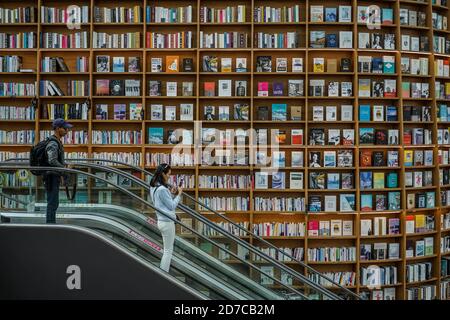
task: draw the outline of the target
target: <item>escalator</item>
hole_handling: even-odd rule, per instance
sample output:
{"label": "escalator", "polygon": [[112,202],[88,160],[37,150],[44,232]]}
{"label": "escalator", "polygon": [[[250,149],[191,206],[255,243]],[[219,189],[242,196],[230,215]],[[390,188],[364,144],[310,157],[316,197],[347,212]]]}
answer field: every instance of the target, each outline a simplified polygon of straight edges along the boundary
{"label": "escalator", "polygon": [[[342,297],[329,290],[322,287],[311,281],[302,274],[273,259],[244,241],[200,216],[196,217],[192,209],[186,206],[181,206],[184,212],[190,213],[202,223],[213,229],[223,238],[235,242],[233,248],[224,247],[199,233],[192,227],[185,225],[181,226],[190,231],[193,236],[189,239],[177,236],[173,264],[173,275],[180,278],[184,277],[190,279],[190,287],[193,278],[200,283],[197,290],[209,298],[216,299],[286,299],[290,298],[305,299],[338,299]],[[126,190],[106,181],[111,186],[126,196],[128,201],[121,201],[114,205],[105,205],[97,203],[69,203],[60,207],[60,222],[79,225],[96,230],[110,237],[141,256],[152,255],[156,265],[160,259],[161,251],[161,238],[155,224],[155,220],[150,217],[154,212],[152,205],[144,200],[141,192],[132,193],[133,187]],[[34,212],[32,216],[29,212],[2,212],[2,216],[15,222],[28,222],[39,217],[39,211],[46,208],[35,199]],[[127,176],[135,184],[134,189],[139,190],[147,186],[145,182],[120,170],[86,163],[76,165],[91,170],[113,172],[122,176]],[[91,180],[105,180],[89,173],[75,170],[79,174]],[[215,254],[202,250],[200,242],[210,244],[215,250]],[[268,265],[276,269],[276,274],[266,273],[261,265]],[[222,259],[217,259],[217,252],[222,255],[235,260],[225,264]],[[248,251],[246,260],[238,252],[243,248]],[[289,275],[292,279],[290,283],[286,283],[283,273]],[[15,168],[10,168],[3,166],[4,170],[19,169],[17,162]],[[341,290],[348,296],[353,297],[347,290]],[[265,284],[261,284],[259,280],[265,278]],[[195,269],[203,274],[194,273]],[[258,264],[249,261],[258,260]],[[151,262],[151,257],[145,257]],[[202,290],[201,286],[208,287]],[[248,259],[251,254],[253,259]],[[339,289],[339,284],[334,287]],[[28,205],[27,211],[31,211]],[[12,162],[6,165],[11,166]]]}

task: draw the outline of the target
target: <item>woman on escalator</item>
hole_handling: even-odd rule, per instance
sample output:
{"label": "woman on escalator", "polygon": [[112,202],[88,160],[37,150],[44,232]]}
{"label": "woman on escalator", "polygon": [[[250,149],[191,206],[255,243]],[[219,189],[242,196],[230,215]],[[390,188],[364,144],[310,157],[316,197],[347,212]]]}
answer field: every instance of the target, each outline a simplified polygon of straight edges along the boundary
{"label": "woman on escalator", "polygon": [[[158,227],[161,233],[163,241],[163,256],[159,267],[168,273],[172,257],[175,235],[175,225],[174,221],[177,217],[175,210],[180,200],[182,189],[179,187],[173,187],[168,184],[171,171],[170,165],[162,163],[158,166],[150,182],[150,191],[152,200],[155,207],[166,214],[167,216],[162,214],[157,211]],[[174,219],[174,220],[168,219],[168,216]]]}

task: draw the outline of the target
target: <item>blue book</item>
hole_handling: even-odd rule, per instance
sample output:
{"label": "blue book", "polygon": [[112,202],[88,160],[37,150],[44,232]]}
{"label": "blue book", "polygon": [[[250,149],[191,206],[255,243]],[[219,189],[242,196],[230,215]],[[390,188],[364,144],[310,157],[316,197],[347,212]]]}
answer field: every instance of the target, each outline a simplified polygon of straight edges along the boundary
{"label": "blue book", "polygon": [[362,194],[361,197],[361,211],[372,211],[373,209],[373,198],[372,194]]}
{"label": "blue book", "polygon": [[382,8],[382,24],[393,24],[393,9],[391,8]]}
{"label": "blue book", "polygon": [[370,121],[371,119],[371,110],[370,105],[360,105],[359,108],[359,121]]}
{"label": "blue book", "polygon": [[285,172],[276,172],[272,174],[272,188],[275,189],[285,189]]}
{"label": "blue book", "polygon": [[383,62],[383,58],[381,57],[374,57],[372,60],[372,73],[383,73],[383,69],[384,65]]}
{"label": "blue book", "polygon": [[272,104],[272,121],[286,121],[287,119],[287,104]]}
{"label": "blue book", "polygon": [[383,73],[388,74],[394,74],[395,72],[395,57],[393,56],[384,56],[383,59]]}
{"label": "blue book", "polygon": [[325,8],[325,22],[336,22],[337,20],[337,8]]}
{"label": "blue book", "polygon": [[365,172],[360,172],[360,188],[363,189],[372,189],[372,185],[373,175],[371,171],[363,171]]}
{"label": "blue book", "polygon": [[360,128],[359,131],[360,140],[360,144],[374,144],[374,128]]}
{"label": "blue book", "polygon": [[125,57],[113,57],[113,72],[125,72]]}
{"label": "blue book", "polygon": [[275,82],[273,84],[273,95],[276,96],[282,96],[284,95],[283,88],[283,83]]}
{"label": "blue book", "polygon": [[447,105],[443,104],[442,103],[439,107],[439,117],[441,122],[444,121],[442,122],[448,121],[448,112]]}
{"label": "blue book", "polygon": [[387,121],[397,121],[398,119],[397,112],[397,108],[394,106],[387,106],[386,113],[386,117]]}
{"label": "blue book", "polygon": [[387,187],[390,188],[397,188],[398,186],[398,174],[395,172],[391,172],[387,174]]}
{"label": "blue book", "polygon": [[336,48],[337,46],[337,34],[326,34],[326,47],[329,48]]}
{"label": "blue book", "polygon": [[163,128],[159,128],[151,127],[149,128],[148,129],[148,135],[149,139],[148,143],[151,144],[163,144],[163,137],[164,133]]}
{"label": "blue book", "polygon": [[388,195],[388,210],[400,210],[400,192],[396,192],[398,191],[394,192],[389,192]]}
{"label": "blue book", "polygon": [[331,189],[336,190],[340,189],[340,178],[339,174],[329,173],[327,176],[327,189]]}
{"label": "blue book", "polygon": [[434,208],[435,206],[435,193],[433,192],[427,192],[426,195],[426,207],[429,208]]}

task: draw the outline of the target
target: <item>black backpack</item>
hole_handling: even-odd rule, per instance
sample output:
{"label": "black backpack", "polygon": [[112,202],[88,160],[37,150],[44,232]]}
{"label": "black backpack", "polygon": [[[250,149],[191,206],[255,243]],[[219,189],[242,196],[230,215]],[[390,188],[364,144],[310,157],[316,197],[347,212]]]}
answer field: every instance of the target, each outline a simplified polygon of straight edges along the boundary
{"label": "black backpack", "polygon": [[[44,167],[49,166],[46,152],[46,148],[48,144],[51,140],[57,141],[57,140],[51,137],[49,137],[42,141],[41,141],[32,147],[30,151],[30,166],[33,167]],[[38,176],[42,175],[46,172],[45,171],[39,170],[30,170],[33,175]]]}

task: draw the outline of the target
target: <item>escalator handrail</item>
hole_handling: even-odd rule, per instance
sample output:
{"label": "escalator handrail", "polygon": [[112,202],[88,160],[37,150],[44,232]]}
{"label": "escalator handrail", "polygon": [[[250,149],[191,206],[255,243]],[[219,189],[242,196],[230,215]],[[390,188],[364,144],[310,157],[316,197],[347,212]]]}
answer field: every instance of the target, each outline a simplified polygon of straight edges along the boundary
{"label": "escalator handrail", "polygon": [[[215,215],[220,217],[230,223],[234,226],[250,235],[259,241],[272,248],[278,252],[289,258],[316,275],[328,281],[338,288],[342,290],[347,294],[357,299],[363,299],[359,295],[355,293],[314,269],[307,264],[293,256],[287,253],[261,237],[257,235],[253,232],[239,225],[229,218],[217,212],[217,211],[202,203],[187,193],[183,191],[183,195],[198,204],[204,207],[210,211]],[[70,161],[107,162],[121,165],[140,172],[146,175],[154,176],[153,174],[139,167],[129,164],[115,160],[99,159],[88,158],[86,159],[72,158],[66,161]],[[130,174],[128,175],[137,179],[134,175]],[[149,186],[145,183],[145,187],[149,188]],[[193,209],[187,207],[188,211]]]}
{"label": "escalator handrail", "polygon": [[[221,250],[226,252],[231,255],[242,263],[256,270],[260,273],[270,278],[289,291],[293,291],[307,300],[309,300],[309,298],[297,290],[285,284],[269,274],[262,271],[252,263],[240,258],[237,254],[225,248],[219,246],[218,244],[191,227],[184,224],[156,208],[150,203],[130,191],[94,174],[74,169],[59,167],[32,167],[28,165],[26,166],[20,163],[14,166],[9,165],[5,166],[0,162],[0,169],[7,171],[10,170],[24,170],[47,171],[57,171],[66,172],[88,176],[94,179],[99,180],[111,185],[116,189],[125,193],[143,204],[144,204],[163,215],[167,218],[189,230],[203,239],[211,243]],[[324,295],[332,299],[341,300],[341,298],[330,291],[309,280],[305,276],[301,275],[301,277],[295,276],[302,280],[304,284],[307,284]],[[284,265],[275,260],[272,261],[269,256],[269,261],[277,266],[284,271],[292,275],[294,273]],[[215,227],[221,231],[221,228],[211,223],[213,228]],[[108,169],[103,166],[98,167],[103,170]],[[244,242],[244,246],[248,243]],[[239,239],[237,240],[241,241],[243,240]]]}
{"label": "escalator handrail", "polygon": [[[217,211],[202,203],[184,191],[183,195],[212,212],[215,215],[225,220],[237,228],[251,235],[259,241],[261,242],[287,257],[296,262],[301,266],[307,269],[312,273],[327,281],[343,291],[344,293],[353,297],[359,300],[363,298],[355,293],[314,269],[307,264],[301,261],[295,257],[287,253],[261,237],[257,235],[250,230],[246,229],[225,216],[217,212]],[[153,174],[139,167],[126,163],[114,160],[87,158],[69,158],[65,161],[79,163],[79,161],[88,162],[105,162],[117,164],[140,172],[146,175],[153,176]],[[132,174],[126,173],[129,178],[133,178],[133,181],[139,184],[137,180],[143,181]],[[29,160],[26,158],[12,158],[5,161],[5,162],[12,161],[22,161]],[[178,207],[185,207],[184,209],[198,213],[185,205],[181,204]],[[235,236],[226,229],[220,228],[233,237]],[[149,186],[146,182],[144,186],[149,189]],[[264,254],[258,247],[257,250]],[[208,226],[212,227],[208,222]],[[272,259],[272,257],[268,256]]]}

